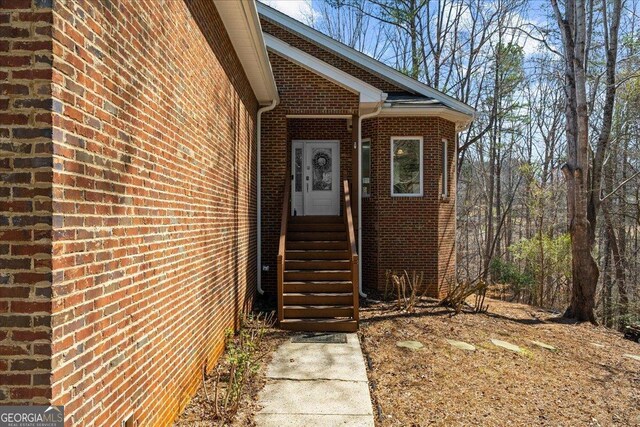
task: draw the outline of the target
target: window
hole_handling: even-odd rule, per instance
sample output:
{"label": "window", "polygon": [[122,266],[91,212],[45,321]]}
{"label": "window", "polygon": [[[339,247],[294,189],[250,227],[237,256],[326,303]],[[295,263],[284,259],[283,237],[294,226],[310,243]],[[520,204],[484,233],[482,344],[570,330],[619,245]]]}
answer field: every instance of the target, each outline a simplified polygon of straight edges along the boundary
{"label": "window", "polygon": [[445,198],[449,196],[448,185],[448,143],[447,139],[442,139],[442,148],[441,152],[442,160],[441,168],[442,176],[441,174],[442,197]]}
{"label": "window", "polygon": [[422,137],[393,137],[391,140],[391,192],[392,196],[419,197],[423,196],[423,141]]}
{"label": "window", "polygon": [[371,143],[370,139],[362,140],[362,197],[369,197],[371,193]]}

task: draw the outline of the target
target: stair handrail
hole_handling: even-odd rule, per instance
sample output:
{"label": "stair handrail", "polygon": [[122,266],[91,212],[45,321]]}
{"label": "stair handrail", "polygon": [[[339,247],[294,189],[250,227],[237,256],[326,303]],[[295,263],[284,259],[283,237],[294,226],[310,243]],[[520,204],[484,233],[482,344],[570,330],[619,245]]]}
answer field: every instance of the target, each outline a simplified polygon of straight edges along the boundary
{"label": "stair handrail", "polygon": [[280,322],[284,320],[283,304],[283,290],[285,266],[286,244],[286,235],[288,226],[290,194],[291,184],[290,174],[287,173],[284,185],[283,199],[281,223],[279,242],[279,246],[277,258],[277,289],[278,311],[278,321]]}
{"label": "stair handrail", "polygon": [[353,219],[351,205],[351,195],[348,180],[344,180],[343,184],[344,190],[344,205],[343,216],[345,225],[347,230],[349,245],[349,255],[351,266],[352,286],[354,317],[355,322],[359,320],[359,285],[358,268],[359,256],[358,258]]}

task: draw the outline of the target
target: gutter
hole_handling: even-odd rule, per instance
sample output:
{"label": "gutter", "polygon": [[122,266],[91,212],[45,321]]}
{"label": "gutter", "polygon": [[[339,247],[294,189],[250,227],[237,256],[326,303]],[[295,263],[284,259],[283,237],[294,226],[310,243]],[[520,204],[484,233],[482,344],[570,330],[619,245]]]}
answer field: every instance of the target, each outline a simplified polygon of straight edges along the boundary
{"label": "gutter", "polygon": [[[362,120],[376,116],[381,112],[384,100],[384,99],[372,113],[365,114],[358,117],[358,214],[357,212],[358,220],[358,241],[359,261],[358,263],[359,295],[365,299],[367,296],[362,289],[362,256],[361,258],[362,250]],[[386,98],[386,94],[382,95]]]}
{"label": "gutter", "polygon": [[257,165],[257,290],[260,295],[264,295],[264,291],[262,288],[262,260],[261,245],[262,241],[261,236],[261,232],[262,228],[261,223],[261,123],[262,113],[273,110],[279,104],[279,99],[277,98],[272,100],[271,104],[264,107],[259,108],[257,112],[257,122],[256,126],[257,130],[257,136],[256,140],[257,146],[257,153],[256,157]]}

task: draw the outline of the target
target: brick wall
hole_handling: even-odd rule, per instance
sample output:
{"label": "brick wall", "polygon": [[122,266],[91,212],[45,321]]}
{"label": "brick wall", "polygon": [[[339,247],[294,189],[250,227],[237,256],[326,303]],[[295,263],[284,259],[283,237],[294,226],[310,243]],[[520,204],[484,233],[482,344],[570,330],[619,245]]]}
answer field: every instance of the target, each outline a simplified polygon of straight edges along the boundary
{"label": "brick wall", "polygon": [[[374,221],[376,217],[376,208],[375,201],[378,199],[371,195],[362,199],[362,246],[366,249],[360,252],[360,261],[362,265],[362,289],[371,288],[384,290],[384,282],[380,286],[377,282],[378,260],[378,229],[377,222]],[[364,119],[362,125],[362,135],[363,139],[370,139],[372,147],[375,145],[381,145],[378,141],[378,119]],[[373,169],[375,163],[372,156],[371,163],[371,185],[381,185],[377,175],[377,169]],[[374,189],[370,186],[370,191]]]}
{"label": "brick wall", "polygon": [[[2,208],[0,246],[3,268],[0,286],[0,349],[10,357],[0,359],[0,396],[27,402],[49,401],[65,406],[66,425],[118,425],[124,416],[133,413],[138,425],[166,425],[179,413],[201,380],[203,366],[212,367],[222,349],[225,328],[234,326],[238,315],[255,291],[255,132],[256,100],[211,0],[159,2],[155,0],[87,2],[78,0],[57,0],[53,9],[34,14],[36,6],[51,5],[51,0],[0,0],[0,6],[30,9],[0,12],[0,43],[3,47],[0,73],[7,81],[0,94],[2,167]],[[22,373],[8,378],[6,371]]]}
{"label": "brick wall", "polygon": [[359,95],[351,92],[320,76],[281,57],[270,51],[269,56],[273,72],[281,99],[280,103],[277,107],[278,111],[283,111],[287,114],[322,114],[326,115],[347,114],[358,114],[359,104]]}
{"label": "brick wall", "polygon": [[222,349],[224,329],[231,326],[255,287],[255,120],[257,103],[212,1],[205,0],[158,2],[157,1],[59,2],[55,10],[53,91],[54,97],[54,238],[53,395],[56,403],[65,405],[70,424],[116,425],[130,411],[140,425],[165,424],[179,412],[201,379],[203,364],[211,368]]}
{"label": "brick wall", "polygon": [[286,42],[292,46],[305,52],[337,68],[342,70],[377,88],[385,92],[396,92],[401,93],[406,92],[406,90],[390,82],[379,75],[354,64],[354,63],[321,47],[307,39],[284,28],[272,21],[264,17],[261,17],[261,23],[263,31]]}
{"label": "brick wall", "polygon": [[262,263],[270,267],[269,272],[262,272],[262,285],[267,294],[274,295],[276,287],[276,266],[277,248],[280,229],[284,183],[291,160],[291,140],[296,139],[340,140],[341,170],[340,180],[351,179],[351,147],[352,137],[346,119],[305,119],[287,118],[287,115],[317,114],[330,115],[350,115],[357,114],[359,106],[359,96],[271,52],[270,59],[274,75],[281,98],[280,104],[273,110],[262,115]]}
{"label": "brick wall", "polygon": [[[445,295],[455,273],[455,128],[453,123],[440,118],[400,117],[382,117],[365,120],[363,136],[372,138],[372,172],[371,197],[363,200],[363,286],[384,290],[386,270],[409,271],[415,270],[424,272],[424,283],[428,288],[428,296],[441,297]],[[390,145],[392,136],[423,136],[423,197],[391,197],[391,172]],[[444,137],[449,141],[448,155],[449,169],[449,198],[441,199],[441,151],[441,141]]]}
{"label": "brick wall", "polygon": [[[372,138],[372,196],[363,200],[363,287],[384,290],[386,270],[416,270],[424,272],[424,282],[430,296],[443,297],[455,277],[455,128],[453,123],[440,118],[400,117],[366,119],[363,124],[363,138]],[[267,293],[274,294],[276,283],[276,261],[284,182],[291,159],[291,140],[296,139],[328,139],[341,141],[341,179],[352,179],[351,131],[346,129],[346,119],[286,119],[289,114],[343,114],[354,115],[358,113],[358,97],[315,74],[271,53],[270,58],[282,100],[277,108],[263,116],[262,150],[263,154],[262,185],[263,237],[263,264],[269,266],[271,270],[262,273],[263,287]],[[391,136],[424,136],[424,196],[420,198],[390,197],[390,140]],[[291,44],[298,43],[312,54],[353,71],[338,59],[329,57],[327,53],[317,52],[303,40],[296,40],[294,36],[271,23],[263,20],[266,31],[283,38]],[[447,138],[449,142],[448,150],[450,195],[448,199],[441,199],[441,138]],[[370,82],[375,83],[374,77],[368,75]]]}
{"label": "brick wall", "polygon": [[49,0],[5,0],[0,2],[0,404],[48,403],[50,397],[51,331],[51,177],[52,173],[51,112],[51,26],[52,14]]}

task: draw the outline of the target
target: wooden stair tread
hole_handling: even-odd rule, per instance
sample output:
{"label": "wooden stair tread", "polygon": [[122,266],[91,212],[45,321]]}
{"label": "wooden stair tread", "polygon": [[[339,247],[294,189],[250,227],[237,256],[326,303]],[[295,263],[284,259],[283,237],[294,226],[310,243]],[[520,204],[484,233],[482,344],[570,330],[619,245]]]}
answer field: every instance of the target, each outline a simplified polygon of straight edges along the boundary
{"label": "wooden stair tread", "polygon": [[[280,249],[283,263],[278,265],[279,289],[280,326],[284,329],[304,331],[356,331],[358,326],[358,294],[353,292],[355,265],[351,256],[351,222],[347,222],[345,216],[286,216],[286,201],[283,205],[282,227],[280,231],[285,231]],[[345,180],[345,196],[350,192]],[[288,191],[285,183],[285,192]]]}
{"label": "wooden stair tread", "polygon": [[351,278],[351,274],[350,270],[286,270],[284,274],[285,281],[316,280],[348,280]]}
{"label": "wooden stair tread", "polygon": [[[303,297],[307,296],[311,297],[316,296],[322,297],[337,296],[352,296],[352,292],[329,292],[325,293],[307,292],[285,292],[284,295],[287,296],[298,296]],[[337,304],[340,305],[346,305],[344,304]]]}
{"label": "wooden stair tread", "polygon": [[286,250],[311,250],[344,250],[348,248],[348,241],[286,241]]}
{"label": "wooden stair tread", "polygon": [[348,280],[342,281],[337,281],[315,280],[295,280],[293,281],[284,281],[283,284],[286,285],[293,285],[291,284],[300,285],[306,284],[310,285],[331,284],[333,285],[342,284],[347,284],[351,285],[353,283],[352,282]]}
{"label": "wooden stair tread", "polygon": [[289,224],[287,232],[347,232],[343,223],[295,223],[293,224]]}
{"label": "wooden stair tread", "polygon": [[284,305],[285,310],[286,309],[310,309],[308,308],[317,309],[325,309],[346,308],[353,308],[353,305],[341,304],[325,305],[321,304],[315,305],[298,305],[294,304],[292,305]]}
{"label": "wooden stair tread", "polygon": [[343,250],[287,250],[285,254],[285,258],[287,261],[292,260],[349,260],[350,256],[349,251]]}
{"label": "wooden stair tread", "polygon": [[346,270],[350,270],[351,264],[349,260],[285,260],[285,271],[293,271],[300,270],[325,271]]}
{"label": "wooden stair tread", "polygon": [[289,224],[308,223],[344,223],[344,220],[342,216],[291,216],[288,221]]}
{"label": "wooden stair tread", "polygon": [[283,295],[283,303],[285,307],[289,307],[302,306],[307,307],[328,306],[333,307],[346,305],[351,307],[353,303],[353,294],[349,292],[286,292]]}
{"label": "wooden stair tread", "polygon": [[345,292],[352,293],[353,289],[353,285],[351,281],[339,281],[336,280],[332,281],[289,281],[283,283],[283,289],[284,293],[298,292],[301,293],[311,292],[316,293],[326,293]]}
{"label": "wooden stair tread", "polygon": [[347,241],[347,235],[345,231],[339,232],[327,232],[329,231],[311,232],[306,231],[304,232],[291,232],[287,233],[287,240],[290,241]]}
{"label": "wooden stair tread", "polygon": [[290,319],[301,318],[352,318],[354,313],[354,307],[351,305],[342,304],[334,305],[323,304],[305,305],[295,305],[283,305],[283,310],[284,318]]}

